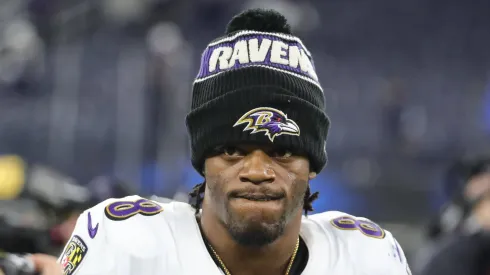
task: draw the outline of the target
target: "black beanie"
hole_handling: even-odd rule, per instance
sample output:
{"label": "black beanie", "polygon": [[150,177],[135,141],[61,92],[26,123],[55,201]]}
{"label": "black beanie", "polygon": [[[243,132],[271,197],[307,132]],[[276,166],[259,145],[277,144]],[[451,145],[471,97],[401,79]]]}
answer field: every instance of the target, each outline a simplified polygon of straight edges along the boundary
{"label": "black beanie", "polygon": [[316,74],[311,55],[299,38],[292,36],[285,17],[274,11],[257,9],[246,11],[234,17],[227,27],[227,33],[209,44],[202,54],[200,69],[193,86],[191,110],[186,119],[187,126],[191,142],[192,164],[199,173],[203,173],[204,160],[209,152],[218,146],[230,144],[245,144],[249,143],[272,145],[306,153],[310,161],[312,171],[320,172],[326,163],[327,158],[325,145],[330,122],[324,110],[324,95]]}

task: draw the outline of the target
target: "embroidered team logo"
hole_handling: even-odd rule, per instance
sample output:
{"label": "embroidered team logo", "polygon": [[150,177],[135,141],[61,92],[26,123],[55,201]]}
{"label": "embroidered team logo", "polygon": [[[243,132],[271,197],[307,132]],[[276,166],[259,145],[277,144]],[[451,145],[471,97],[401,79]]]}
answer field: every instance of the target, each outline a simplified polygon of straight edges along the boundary
{"label": "embroidered team logo", "polygon": [[74,235],[70,241],[67,245],[63,253],[60,261],[63,271],[63,275],[69,275],[73,274],[80,265],[88,250],[87,246],[82,239],[78,236]]}
{"label": "embroidered team logo", "polygon": [[260,107],[251,110],[243,115],[233,126],[234,127],[244,124],[246,125],[243,131],[251,131],[250,134],[255,134],[263,131],[272,143],[276,137],[282,135],[287,135],[300,136],[300,129],[296,122],[291,119],[287,118],[287,115],[281,111],[270,107]]}

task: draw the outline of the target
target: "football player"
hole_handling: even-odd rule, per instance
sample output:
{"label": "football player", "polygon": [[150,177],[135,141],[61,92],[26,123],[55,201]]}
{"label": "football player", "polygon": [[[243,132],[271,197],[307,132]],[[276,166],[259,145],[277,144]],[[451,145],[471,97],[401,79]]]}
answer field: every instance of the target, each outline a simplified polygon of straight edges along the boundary
{"label": "football player", "polygon": [[195,200],[193,205],[179,202],[161,203],[135,196],[107,200],[85,211],[80,217],[74,232],[59,260],[65,274],[92,275],[104,274],[121,275],[262,274],[275,275],[294,274],[317,275],[322,274],[355,275],[398,275],[410,273],[404,253],[392,234],[369,220],[335,211],[306,216],[307,212],[313,210],[311,204],[318,194],[310,192],[309,183],[325,166],[327,159],[325,145],[330,122],[325,112],[324,94],[317,77],[311,55],[301,40],[293,35],[285,18],[276,12],[268,10],[248,10],[232,18],[224,35],[212,41],[203,52],[199,71],[193,86],[192,108],[186,119],[191,142],[193,167],[206,179],[191,192]]}

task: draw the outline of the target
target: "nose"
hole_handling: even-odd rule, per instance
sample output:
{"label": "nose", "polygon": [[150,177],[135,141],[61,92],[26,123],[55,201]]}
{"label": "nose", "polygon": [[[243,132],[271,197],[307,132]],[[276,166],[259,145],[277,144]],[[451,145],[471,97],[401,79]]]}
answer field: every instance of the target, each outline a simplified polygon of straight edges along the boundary
{"label": "nose", "polygon": [[269,182],[273,182],[275,179],[275,174],[274,170],[269,167],[272,161],[266,153],[261,150],[254,150],[247,155],[244,160],[244,164],[242,169],[239,174],[239,177],[242,182],[250,182],[255,184],[259,184]]}

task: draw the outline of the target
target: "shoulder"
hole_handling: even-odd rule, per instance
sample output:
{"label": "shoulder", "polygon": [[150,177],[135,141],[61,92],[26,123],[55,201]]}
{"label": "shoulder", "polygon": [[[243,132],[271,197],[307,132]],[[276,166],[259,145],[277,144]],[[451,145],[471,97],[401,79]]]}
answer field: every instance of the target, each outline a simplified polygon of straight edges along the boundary
{"label": "shoulder", "polygon": [[388,230],[384,229],[376,223],[364,217],[360,217],[337,211],[329,211],[312,215],[308,218],[320,226],[331,240],[335,242],[341,253],[346,253],[351,260],[355,262],[358,267],[378,274],[411,274],[402,248],[392,234]]}
{"label": "shoulder", "polygon": [[[116,198],[108,199],[84,211],[79,217],[70,241],[67,244],[59,259],[66,274],[72,274],[69,270],[75,271],[83,261],[84,265],[82,274],[100,274],[105,267],[107,272],[116,266],[119,259],[128,257],[145,258],[154,258],[161,255],[163,246],[173,243],[173,234],[168,225],[168,220],[172,220],[174,216],[182,212],[175,202],[165,203],[160,203],[137,196],[129,196],[122,198]],[[100,265],[100,257],[104,257],[104,265]]]}
{"label": "shoulder", "polygon": [[155,202],[136,195],[119,198],[114,198],[108,199],[84,211],[79,217],[72,236],[77,237],[92,247],[100,245],[98,244],[121,246],[134,245],[145,241],[145,238],[152,229],[148,224],[157,224],[165,221],[161,214],[169,207],[165,204]]}
{"label": "shoulder", "polygon": [[105,236],[104,238],[107,243],[125,250],[132,251],[138,251],[138,255],[149,253],[159,250],[158,243],[165,242],[166,239],[172,238],[172,234],[167,225],[172,218],[176,214],[175,202],[161,203],[134,195],[116,199],[109,199],[85,211],[82,215],[86,217],[89,226],[94,227],[97,225]]}
{"label": "shoulder", "polygon": [[[165,203],[159,203],[155,201],[151,200],[135,195],[117,199],[112,198],[102,202],[92,208],[87,210],[88,211],[96,212],[100,215],[104,214],[104,218],[113,221],[134,221],[137,216],[155,216],[159,214],[164,211],[164,207],[167,208]],[[139,221],[148,221],[143,219],[139,219]]]}
{"label": "shoulder", "polygon": [[[363,217],[358,217],[343,212],[335,211],[328,211],[326,212],[320,213],[309,216],[309,218],[319,224],[325,230],[343,238],[367,239],[371,238],[380,240],[386,238],[387,231],[381,228],[380,226],[368,219]],[[353,231],[359,231],[353,234]],[[369,237],[367,238],[361,238],[363,237]]]}

